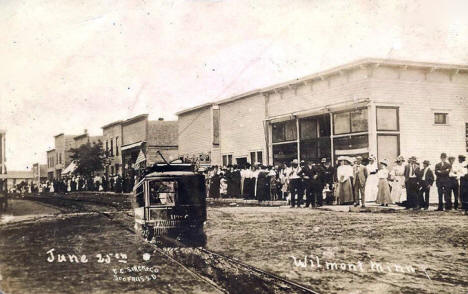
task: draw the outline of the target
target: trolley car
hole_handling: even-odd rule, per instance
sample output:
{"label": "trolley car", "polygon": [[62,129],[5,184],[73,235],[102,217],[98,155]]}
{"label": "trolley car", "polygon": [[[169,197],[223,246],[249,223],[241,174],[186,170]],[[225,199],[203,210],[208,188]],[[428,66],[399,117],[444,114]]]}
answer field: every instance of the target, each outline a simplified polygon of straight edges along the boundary
{"label": "trolley car", "polygon": [[203,228],[206,217],[206,192],[204,176],[196,172],[191,164],[168,164],[157,164],[150,168],[142,178],[134,187],[133,191],[134,195],[133,204],[135,219],[135,228],[146,240],[150,241],[154,238],[156,242],[163,242],[169,240],[189,246],[205,246],[206,238]]}

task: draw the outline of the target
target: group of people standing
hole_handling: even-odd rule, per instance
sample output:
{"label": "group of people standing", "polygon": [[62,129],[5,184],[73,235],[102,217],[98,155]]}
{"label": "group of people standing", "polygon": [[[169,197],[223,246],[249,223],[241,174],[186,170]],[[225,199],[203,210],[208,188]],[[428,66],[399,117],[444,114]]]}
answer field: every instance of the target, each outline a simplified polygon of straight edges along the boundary
{"label": "group of people standing", "polygon": [[[333,184],[334,169],[328,160],[323,159],[320,164],[310,162],[306,165],[304,161],[299,165],[298,160],[293,160],[289,166],[285,164],[273,166],[267,166],[257,163],[251,165],[247,164],[241,168],[235,165],[222,168],[215,166],[211,167],[205,171],[205,176],[207,180],[208,196],[214,198],[234,198],[241,197],[245,199],[255,199],[260,201],[273,200],[289,200],[292,206],[299,206],[303,204],[305,195],[305,205],[314,207],[323,205],[323,199],[322,194],[325,188],[330,191]],[[331,202],[327,197],[326,201]]]}
{"label": "group of people standing", "polygon": [[292,207],[315,207],[323,205],[324,201],[328,204],[350,205],[366,207],[366,202],[374,202],[382,206],[393,204],[404,205],[408,209],[418,210],[423,209],[427,210],[429,206],[429,197],[431,188],[435,181],[439,197],[438,210],[458,209],[460,204],[461,208],[468,210],[468,169],[465,155],[458,155],[458,163],[455,157],[449,157],[443,152],[440,163],[436,163],[434,173],[431,169],[429,160],[424,160],[421,166],[416,157],[412,156],[407,161],[402,156],[398,156],[391,168],[387,159],[378,161],[372,154],[369,158],[342,156],[338,157],[336,170],[325,157],[318,163],[292,160],[290,165],[265,166],[258,163],[240,168],[234,165],[223,168],[215,166],[205,170],[207,180],[208,196],[214,198],[234,198],[255,199],[260,201],[269,200],[288,200]]}
{"label": "group of people standing", "polygon": [[103,191],[105,192],[110,191],[118,193],[123,193],[124,182],[123,178],[119,175],[107,178],[103,176],[87,177],[76,176],[57,179],[50,181],[48,181],[42,185],[40,192],[63,193],[69,192],[84,191]]}

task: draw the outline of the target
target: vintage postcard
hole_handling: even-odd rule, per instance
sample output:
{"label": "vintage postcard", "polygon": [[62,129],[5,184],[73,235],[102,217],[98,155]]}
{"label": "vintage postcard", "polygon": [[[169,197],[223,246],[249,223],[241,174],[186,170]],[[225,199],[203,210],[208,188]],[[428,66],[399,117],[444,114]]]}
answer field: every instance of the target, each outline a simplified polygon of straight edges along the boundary
{"label": "vintage postcard", "polygon": [[114,1],[2,0],[0,10],[0,294],[45,293],[230,293],[234,294],[293,293],[383,294],[388,293],[468,293],[468,2],[461,0],[340,0],[336,1],[314,0],[132,0]]}

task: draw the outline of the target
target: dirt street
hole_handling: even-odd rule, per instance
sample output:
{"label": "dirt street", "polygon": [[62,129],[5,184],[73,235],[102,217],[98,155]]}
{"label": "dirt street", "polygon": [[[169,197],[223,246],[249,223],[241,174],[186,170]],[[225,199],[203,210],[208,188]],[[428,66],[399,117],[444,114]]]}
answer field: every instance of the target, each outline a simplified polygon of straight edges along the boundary
{"label": "dirt street", "polygon": [[[237,258],[241,261],[310,287],[320,293],[468,293],[468,217],[458,211],[446,212],[425,211],[417,212],[402,211],[390,213],[357,213],[276,207],[217,207],[208,207],[208,219],[205,229],[208,239],[207,249]],[[0,289],[6,293],[120,293],[125,292],[156,293],[217,293],[218,290],[159,253],[128,230],[133,225],[129,214],[128,196],[73,195],[46,197],[37,202],[18,201],[12,209],[13,215],[9,221],[0,223]],[[107,211],[112,220],[95,211]],[[21,214],[36,214],[39,218],[26,217]],[[142,258],[148,252],[149,260]],[[81,260],[85,254],[87,262]]]}
{"label": "dirt street", "polygon": [[468,217],[459,212],[431,212],[363,213],[336,212],[300,209],[261,207],[223,207],[209,210],[207,229],[209,249],[236,257],[252,265],[304,284],[321,293],[468,293]]}
{"label": "dirt street", "polygon": [[[51,217],[26,220],[21,219],[18,223],[11,222],[0,226],[0,289],[5,293],[125,293],[129,292],[146,293],[205,293],[219,293],[218,290],[190,273],[164,256],[157,253],[151,245],[147,244],[126,229],[122,224],[95,213],[81,214],[72,213],[67,215],[61,214]],[[124,221],[124,217],[114,213],[113,217]],[[41,206],[35,204],[36,212],[40,213]],[[41,207],[45,210],[50,211],[49,207]]]}

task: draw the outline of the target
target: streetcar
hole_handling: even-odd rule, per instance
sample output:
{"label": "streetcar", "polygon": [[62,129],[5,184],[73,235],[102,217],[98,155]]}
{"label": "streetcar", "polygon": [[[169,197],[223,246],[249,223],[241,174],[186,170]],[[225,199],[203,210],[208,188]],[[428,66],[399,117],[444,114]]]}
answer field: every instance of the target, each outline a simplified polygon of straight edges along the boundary
{"label": "streetcar", "polygon": [[169,163],[156,164],[147,170],[133,189],[133,205],[135,221],[135,230],[147,240],[165,244],[169,241],[175,244],[198,247],[206,245],[206,236],[204,232],[204,224],[206,220],[206,189],[204,176],[195,171],[195,165],[180,163]]}

